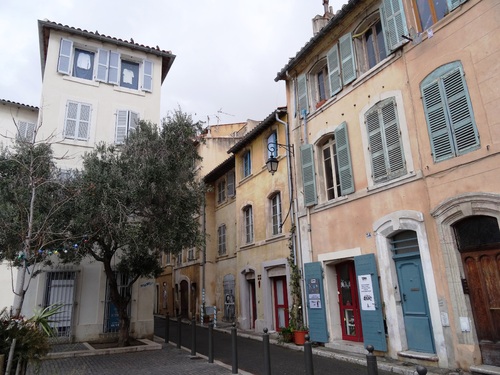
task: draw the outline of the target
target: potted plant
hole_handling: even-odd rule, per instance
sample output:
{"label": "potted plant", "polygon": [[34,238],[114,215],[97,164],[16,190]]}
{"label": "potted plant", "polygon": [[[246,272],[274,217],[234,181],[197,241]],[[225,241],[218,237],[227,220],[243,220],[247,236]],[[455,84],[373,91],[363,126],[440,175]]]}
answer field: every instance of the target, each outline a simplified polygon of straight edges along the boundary
{"label": "potted plant", "polygon": [[303,325],[300,326],[293,330],[294,343],[297,345],[304,345],[306,340],[305,341],[305,336],[308,334],[309,330],[307,326]]}
{"label": "potted plant", "polygon": [[288,343],[292,342],[293,338],[293,332],[291,327],[289,326],[287,327],[280,327],[278,332],[279,336],[279,342],[284,343]]}

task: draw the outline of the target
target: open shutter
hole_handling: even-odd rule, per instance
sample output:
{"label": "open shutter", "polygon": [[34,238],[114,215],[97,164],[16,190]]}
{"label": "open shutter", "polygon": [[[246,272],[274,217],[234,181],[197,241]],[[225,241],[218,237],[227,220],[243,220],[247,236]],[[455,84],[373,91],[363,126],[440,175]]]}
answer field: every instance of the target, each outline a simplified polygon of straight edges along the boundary
{"label": "open shutter", "polygon": [[304,263],[306,295],[306,302],[307,306],[309,330],[310,340],[313,342],[320,342],[324,343],[328,342],[329,335],[327,330],[326,311],[323,281],[323,272],[320,262]]}
{"label": "open shutter", "polygon": [[115,143],[118,144],[122,144],[125,140],[127,133],[128,111],[124,110],[118,110],[117,113],[116,120],[115,139]]}
{"label": "open shutter", "polygon": [[231,197],[235,196],[235,175],[234,171],[230,171],[227,175],[227,183],[228,197]]}
{"label": "open shutter", "polygon": [[460,5],[466,2],[468,0],[447,0],[448,6],[448,8],[450,12],[457,8]]}
{"label": "open shutter", "polygon": [[71,68],[71,56],[73,49],[73,41],[66,39],[61,39],[60,49],[59,54],[58,68],[58,72],[64,74],[69,75]]}
{"label": "open shutter", "polygon": [[153,81],[152,83],[153,67],[153,62],[148,60],[144,60],[143,69],[143,88],[142,86],[143,91],[153,92],[152,91],[152,87]]}
{"label": "open shutter", "polygon": [[400,132],[396,107],[396,103],[392,100],[388,100],[381,108],[380,112],[383,123],[388,172],[390,179],[405,173],[406,169],[405,161],[403,151]]}
{"label": "open shutter", "polygon": [[305,74],[302,75],[297,78],[297,84],[298,86],[297,91],[298,103],[298,107],[300,116],[302,116],[304,111],[305,111],[307,115],[308,111],[309,113],[308,108],[307,87],[307,83]]}
{"label": "open shutter", "polygon": [[120,60],[120,54],[112,51],[110,51],[109,60],[108,81],[110,83],[118,85],[119,83],[119,72],[120,66],[119,68]]}
{"label": "open shutter", "polygon": [[443,76],[442,80],[451,127],[457,154],[461,155],[479,147],[479,138],[476,127],[471,103],[462,69],[458,67],[447,74]]}
{"label": "open shutter", "polygon": [[355,58],[353,50],[352,35],[350,33],[341,37],[339,41],[340,57],[342,69],[342,77],[343,85],[346,85],[351,82],[356,78],[356,73]]}
{"label": "open shutter", "polygon": [[346,195],[354,192],[354,183],[353,179],[349,145],[348,138],[347,124],[344,121],[335,131],[335,139],[337,148],[337,152],[339,172],[340,179],[341,195]]}
{"label": "open shutter", "polygon": [[375,254],[364,254],[366,255],[355,256],[354,258],[358,287],[359,301],[364,342],[364,346],[373,345],[375,350],[387,352],[387,344],[385,332],[381,297],[375,258]]}
{"label": "open shutter", "polygon": [[70,138],[74,138],[76,135],[76,131],[78,120],[78,103],[74,102],[68,102],[66,110],[66,116],[65,123],[64,136]]}
{"label": "open shutter", "polygon": [[300,147],[301,155],[302,179],[303,183],[304,199],[304,203],[305,207],[314,205],[317,203],[317,199],[315,177],[314,159],[313,152],[313,146],[310,144],[305,144]]}
{"label": "open shutter", "polygon": [[369,144],[369,150],[371,158],[372,168],[372,177],[375,182],[383,178],[387,175],[387,171],[384,150],[380,121],[377,109],[375,109],[366,114],[366,122]]}
{"label": "open shutter", "polygon": [[99,49],[98,52],[98,63],[96,79],[97,81],[106,82],[108,81],[108,77],[109,55],[109,50]]}
{"label": "open shutter", "polygon": [[89,132],[90,124],[91,110],[91,106],[86,104],[80,104],[80,108],[78,128],[77,138],[81,140],[87,140]]}
{"label": "open shutter", "polygon": [[139,118],[139,114],[134,112],[129,111],[129,118],[128,131],[127,135],[128,135],[132,132],[135,131],[138,126]]}
{"label": "open shutter", "polygon": [[332,96],[339,92],[342,88],[342,82],[340,72],[340,67],[338,51],[338,44],[336,44],[328,51],[327,55],[328,75],[329,79],[330,89],[331,96]]}
{"label": "open shutter", "polygon": [[386,41],[386,45],[389,53],[393,51],[407,41],[401,35],[408,35],[407,29],[405,15],[401,0],[383,0],[381,9],[380,10],[382,24]]}

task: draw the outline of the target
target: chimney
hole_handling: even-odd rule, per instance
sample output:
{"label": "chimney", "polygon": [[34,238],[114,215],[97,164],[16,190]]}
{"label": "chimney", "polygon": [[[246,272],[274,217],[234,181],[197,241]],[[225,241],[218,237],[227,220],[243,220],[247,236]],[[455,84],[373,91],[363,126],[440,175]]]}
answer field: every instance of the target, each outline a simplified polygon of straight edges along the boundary
{"label": "chimney", "polygon": [[313,29],[313,36],[316,36],[319,32],[330,20],[333,16],[333,11],[331,6],[329,6],[329,0],[323,0],[324,14],[323,16],[318,15],[316,16],[312,19]]}

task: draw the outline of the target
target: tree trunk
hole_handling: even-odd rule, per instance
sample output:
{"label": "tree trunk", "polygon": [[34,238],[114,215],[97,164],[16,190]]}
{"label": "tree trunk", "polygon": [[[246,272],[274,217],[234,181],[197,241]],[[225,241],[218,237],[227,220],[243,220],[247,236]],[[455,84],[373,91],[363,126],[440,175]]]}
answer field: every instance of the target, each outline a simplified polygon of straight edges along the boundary
{"label": "tree trunk", "polygon": [[13,317],[18,318],[20,317],[22,308],[23,307],[26,291],[24,287],[26,276],[26,267],[18,267],[17,279],[15,284],[13,308]]}
{"label": "tree trunk", "polygon": [[118,346],[121,347],[129,346],[130,344],[130,337],[129,333],[130,323],[130,318],[127,313],[127,309],[126,307],[123,309],[119,309],[120,320],[120,324],[118,342]]}

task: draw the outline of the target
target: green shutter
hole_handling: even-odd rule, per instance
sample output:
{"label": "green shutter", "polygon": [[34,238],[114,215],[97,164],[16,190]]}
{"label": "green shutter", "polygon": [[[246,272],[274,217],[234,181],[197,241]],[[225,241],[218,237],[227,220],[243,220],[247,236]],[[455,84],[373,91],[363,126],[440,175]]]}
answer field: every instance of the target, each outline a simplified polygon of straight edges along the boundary
{"label": "green shutter", "polygon": [[468,0],[447,0],[448,6],[448,8],[450,12],[457,8],[460,5],[466,2]]}
{"label": "green shutter", "polygon": [[317,203],[317,199],[315,179],[314,157],[313,154],[313,146],[309,144],[305,144],[300,147],[301,155],[302,179],[303,183],[304,199],[304,203],[305,207],[314,205]]}
{"label": "green shutter", "polygon": [[339,173],[340,179],[341,195],[346,195],[354,192],[354,185],[352,169],[349,146],[347,125],[344,121],[335,131],[335,137],[337,149],[337,153]]}
{"label": "green shutter", "polygon": [[332,96],[339,92],[342,88],[342,82],[340,72],[340,67],[338,51],[338,44],[335,44],[329,51],[327,54],[328,76],[329,78],[330,90],[331,96]]}
{"label": "green shutter", "polygon": [[66,39],[61,39],[60,49],[59,54],[58,68],[58,72],[64,74],[69,75],[71,70],[71,57],[73,49],[73,41]]}
{"label": "green shutter", "polygon": [[365,120],[367,129],[372,168],[372,177],[375,182],[379,180],[387,175],[387,171],[382,136],[381,126],[377,108],[375,108],[366,114]]}
{"label": "green shutter", "polygon": [[342,70],[342,80],[344,86],[351,82],[356,78],[356,72],[355,57],[353,49],[352,37],[351,32],[341,37],[339,41],[340,58],[341,62]]}
{"label": "green shutter", "polygon": [[307,115],[308,111],[307,85],[307,83],[305,74],[298,76],[297,83],[298,87],[297,91],[298,103],[299,115],[302,116],[304,109]]}
{"label": "green shutter", "polygon": [[407,41],[401,35],[408,35],[404,10],[401,0],[383,0],[380,11],[384,33],[386,41],[386,45],[389,53],[393,51]]}
{"label": "green shutter", "polygon": [[310,338],[312,342],[320,342],[324,343],[328,342],[329,337],[326,318],[326,302],[323,283],[323,270],[320,262],[304,263],[304,274],[306,294],[306,303],[308,315],[309,332]]}
{"label": "green shutter", "polygon": [[402,144],[397,112],[396,103],[391,99],[382,106],[380,111],[383,122],[385,143],[387,159],[387,165],[389,174],[388,178],[394,178],[404,174],[406,172],[406,168]]}

